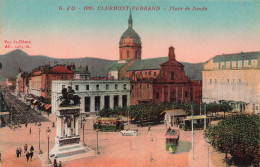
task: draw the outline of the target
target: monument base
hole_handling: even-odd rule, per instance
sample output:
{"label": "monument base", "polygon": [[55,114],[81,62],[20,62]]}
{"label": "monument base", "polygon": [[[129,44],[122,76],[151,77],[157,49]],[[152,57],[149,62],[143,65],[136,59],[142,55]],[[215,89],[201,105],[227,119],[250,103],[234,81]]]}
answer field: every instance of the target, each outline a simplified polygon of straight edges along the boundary
{"label": "monument base", "polygon": [[83,154],[88,152],[90,150],[86,147],[83,147],[80,142],[80,137],[78,136],[73,136],[71,137],[64,137],[58,138],[60,137],[55,137],[55,145],[53,149],[51,150],[50,155],[51,158],[62,158],[75,155],[78,154]]}

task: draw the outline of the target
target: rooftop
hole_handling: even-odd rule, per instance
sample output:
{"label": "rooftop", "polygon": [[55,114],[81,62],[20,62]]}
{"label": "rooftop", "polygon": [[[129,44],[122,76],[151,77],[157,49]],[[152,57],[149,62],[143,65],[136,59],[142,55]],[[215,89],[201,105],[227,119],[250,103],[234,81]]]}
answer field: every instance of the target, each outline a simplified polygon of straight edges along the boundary
{"label": "rooftop", "polygon": [[160,69],[160,65],[168,61],[168,57],[161,57],[159,58],[152,58],[148,59],[136,60],[133,64],[128,70],[129,71],[147,70],[158,70]]}
{"label": "rooftop", "polygon": [[72,74],[74,73],[70,70],[65,67],[67,66],[55,66],[57,67],[53,67],[50,71],[50,73],[61,74]]}
{"label": "rooftop", "polygon": [[226,61],[234,61],[249,60],[258,59],[259,61],[260,57],[260,52],[242,52],[240,53],[228,54],[218,55],[213,58],[213,62],[216,63]]}

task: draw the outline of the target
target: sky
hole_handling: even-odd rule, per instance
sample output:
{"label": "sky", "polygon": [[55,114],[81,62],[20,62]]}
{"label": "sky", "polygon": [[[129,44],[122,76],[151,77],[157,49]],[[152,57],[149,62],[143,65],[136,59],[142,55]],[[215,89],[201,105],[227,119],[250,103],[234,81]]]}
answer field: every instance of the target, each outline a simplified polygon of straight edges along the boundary
{"label": "sky", "polygon": [[[119,60],[119,40],[124,31],[128,28],[128,21],[130,10],[132,8],[133,28],[141,37],[142,45],[142,59],[168,56],[168,49],[171,45],[175,47],[176,57],[178,61],[195,63],[200,62],[204,62],[213,57],[220,54],[238,53],[242,52],[260,51],[260,0],[245,1],[239,0],[152,0],[46,0],[42,1],[36,0],[0,0],[0,54],[5,54],[17,48],[21,49],[30,55],[43,55],[58,58],[68,58],[91,57],[115,60]],[[129,6],[129,10],[106,11],[97,9],[108,6]],[[135,7],[145,7],[149,7],[153,6],[161,8],[157,11],[140,11]],[[29,44],[14,44],[14,42],[19,40],[30,41]],[[207,11],[193,11],[194,6],[197,8],[207,8]],[[90,6],[93,10],[84,10],[84,6]],[[173,8],[184,8],[178,11],[169,10]],[[71,6],[75,6],[76,10],[71,10]],[[184,10],[189,7],[190,11]],[[63,10],[59,10],[62,5]]]}

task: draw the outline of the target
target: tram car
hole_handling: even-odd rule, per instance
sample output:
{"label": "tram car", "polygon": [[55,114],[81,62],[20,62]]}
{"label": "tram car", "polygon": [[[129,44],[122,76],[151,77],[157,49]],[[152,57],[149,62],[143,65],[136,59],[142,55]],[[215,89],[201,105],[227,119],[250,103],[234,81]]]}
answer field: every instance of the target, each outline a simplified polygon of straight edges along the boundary
{"label": "tram car", "polygon": [[176,152],[177,147],[179,142],[180,130],[179,128],[175,127],[170,128],[169,126],[168,130],[167,130],[165,135],[166,139],[166,151],[170,152],[171,151],[172,153]]}
{"label": "tram car", "polygon": [[[194,130],[203,129],[204,127],[204,121],[206,118],[206,126],[208,126],[209,122],[208,118],[204,115],[195,115],[197,116],[193,116],[193,126]],[[185,118],[183,122],[180,126],[181,129],[187,131],[188,131],[192,129],[192,124],[191,126],[192,121],[192,117],[191,116],[187,116],[186,119]]]}
{"label": "tram car", "polygon": [[107,132],[111,132],[120,131],[124,129],[124,125],[123,121],[117,118],[98,118],[96,122],[95,122],[93,126],[95,130],[105,131]]}

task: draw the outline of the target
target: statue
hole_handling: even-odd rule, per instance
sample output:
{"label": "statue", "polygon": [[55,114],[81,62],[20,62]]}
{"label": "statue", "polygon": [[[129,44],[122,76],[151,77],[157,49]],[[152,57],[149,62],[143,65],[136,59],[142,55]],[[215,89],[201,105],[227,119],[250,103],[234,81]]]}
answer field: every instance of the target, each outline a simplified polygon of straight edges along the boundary
{"label": "statue", "polygon": [[68,90],[67,88],[63,88],[62,91],[62,96],[60,96],[58,100],[62,101],[60,102],[62,103],[58,106],[64,107],[68,106],[72,106],[79,105],[80,103],[80,99],[81,99],[78,95],[74,95],[75,93],[75,92],[70,85],[69,87],[68,85]]}

